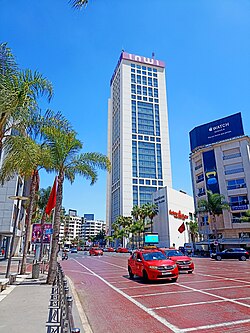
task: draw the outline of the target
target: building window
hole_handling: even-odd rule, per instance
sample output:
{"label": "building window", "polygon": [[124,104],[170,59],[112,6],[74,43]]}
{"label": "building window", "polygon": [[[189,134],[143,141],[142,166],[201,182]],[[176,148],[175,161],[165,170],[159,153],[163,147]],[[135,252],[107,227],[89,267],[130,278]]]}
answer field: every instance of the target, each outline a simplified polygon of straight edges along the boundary
{"label": "building window", "polygon": [[150,180],[146,180],[146,185],[150,185]]}
{"label": "building window", "polygon": [[136,83],[135,74],[131,74],[131,81],[132,83]]}
{"label": "building window", "polygon": [[224,166],[225,170],[225,175],[227,175],[237,173],[244,172],[243,164],[241,163],[235,163],[237,164],[226,165]]}
{"label": "building window", "polygon": [[144,204],[152,202],[152,193],[153,193],[158,189],[155,187],[150,187],[144,186],[140,186],[139,189],[140,202],[140,206]]}
{"label": "building window", "polygon": [[143,179],[139,179],[139,183],[140,185],[144,185],[144,180]]}
{"label": "building window", "polygon": [[196,183],[198,183],[204,181],[204,174],[203,173],[198,175],[197,175],[196,179]]}
{"label": "building window", "polygon": [[241,154],[239,148],[233,148],[235,149],[231,149],[223,151],[223,160],[231,159],[234,158],[241,157]]}
{"label": "building window", "polygon": [[138,184],[138,180],[137,179],[133,179],[133,184]]}
{"label": "building window", "polygon": [[228,180],[227,183],[227,190],[230,190],[242,188],[246,188],[246,186],[245,179],[243,178],[239,178],[241,179]]}
{"label": "building window", "polygon": [[198,188],[198,194],[197,194],[199,197],[205,195],[206,193],[206,191],[204,187],[200,187],[202,188]]}
{"label": "building window", "polygon": [[247,210],[249,206],[248,207],[249,202],[247,196],[248,195],[238,195],[240,196],[235,196],[229,197],[230,207],[231,205],[231,210]]}
{"label": "building window", "polygon": [[141,76],[139,75],[137,75],[137,83],[140,84],[141,84]]}

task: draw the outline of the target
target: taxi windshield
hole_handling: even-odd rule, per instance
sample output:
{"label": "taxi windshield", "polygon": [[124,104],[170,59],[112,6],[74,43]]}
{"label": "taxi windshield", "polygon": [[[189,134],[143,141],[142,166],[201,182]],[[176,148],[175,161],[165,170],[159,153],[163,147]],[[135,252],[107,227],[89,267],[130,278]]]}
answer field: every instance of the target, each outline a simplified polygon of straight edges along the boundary
{"label": "taxi windshield", "polygon": [[166,256],[161,252],[150,252],[148,253],[144,253],[142,254],[145,261],[158,260],[162,260],[166,259]]}
{"label": "taxi windshield", "polygon": [[183,256],[183,253],[177,250],[166,250],[165,253],[167,256]]}

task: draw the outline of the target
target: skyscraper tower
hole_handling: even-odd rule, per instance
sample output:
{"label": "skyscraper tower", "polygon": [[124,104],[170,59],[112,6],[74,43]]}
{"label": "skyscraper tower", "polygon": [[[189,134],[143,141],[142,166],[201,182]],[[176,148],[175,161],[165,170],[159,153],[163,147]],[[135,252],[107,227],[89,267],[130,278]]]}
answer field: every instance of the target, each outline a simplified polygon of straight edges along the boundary
{"label": "skyscraper tower", "polygon": [[112,170],[107,179],[107,207],[106,212],[107,224],[111,225],[119,215],[130,216],[134,205],[140,206],[145,203],[152,202],[152,193],[164,186],[172,186],[169,139],[165,73],[165,65],[163,61],[122,52],[110,82],[111,90],[111,97],[108,104],[108,155],[112,164]]}

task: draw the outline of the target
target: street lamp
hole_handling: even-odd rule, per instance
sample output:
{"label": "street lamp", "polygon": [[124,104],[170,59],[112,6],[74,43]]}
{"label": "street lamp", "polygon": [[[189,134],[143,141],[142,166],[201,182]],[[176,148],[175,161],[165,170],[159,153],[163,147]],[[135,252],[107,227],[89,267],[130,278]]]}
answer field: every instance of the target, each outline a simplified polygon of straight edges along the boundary
{"label": "street lamp", "polygon": [[14,242],[17,225],[18,218],[19,214],[19,202],[22,201],[28,200],[28,197],[20,196],[10,196],[9,199],[13,200],[17,200],[17,209],[15,218],[13,228],[11,241],[10,248],[10,252],[9,256],[8,261],[6,272],[6,276],[4,277],[8,278],[10,274],[10,270],[12,257],[12,254],[14,246]]}

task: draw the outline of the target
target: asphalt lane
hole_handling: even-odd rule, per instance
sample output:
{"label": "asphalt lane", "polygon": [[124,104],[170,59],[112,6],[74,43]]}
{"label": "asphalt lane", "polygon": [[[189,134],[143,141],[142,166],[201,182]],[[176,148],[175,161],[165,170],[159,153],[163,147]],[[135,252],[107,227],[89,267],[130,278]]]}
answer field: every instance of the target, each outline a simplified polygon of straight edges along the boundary
{"label": "asphalt lane", "polygon": [[195,265],[195,270],[193,274],[180,273],[177,283],[160,281],[146,284],[139,278],[129,279],[127,269],[127,260],[129,255],[125,254],[107,253],[100,257],[91,257],[81,252],[70,254],[69,260],[62,262],[65,273],[70,277],[74,284],[84,311],[94,333],[119,332],[153,333],[168,332],[182,333],[187,332],[227,333],[250,332],[250,261],[242,262],[235,260],[226,260],[219,262],[206,258],[193,258]]}

